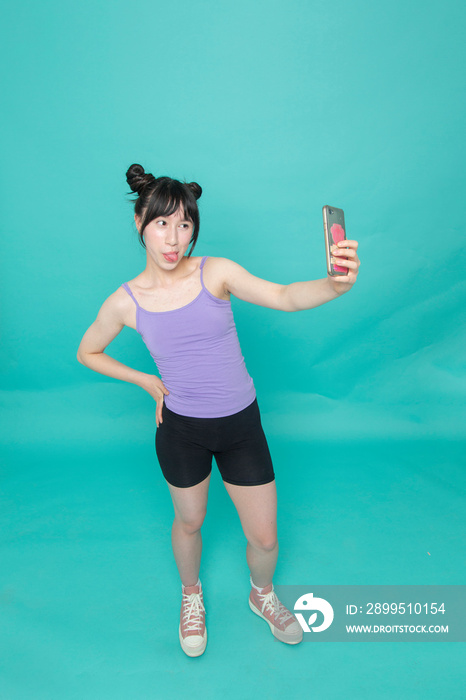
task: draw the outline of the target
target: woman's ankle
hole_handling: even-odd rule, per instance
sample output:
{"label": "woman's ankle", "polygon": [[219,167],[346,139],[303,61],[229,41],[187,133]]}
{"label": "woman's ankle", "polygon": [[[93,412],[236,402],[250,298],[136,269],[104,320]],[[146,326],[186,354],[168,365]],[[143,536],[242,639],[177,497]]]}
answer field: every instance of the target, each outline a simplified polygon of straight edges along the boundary
{"label": "woman's ankle", "polygon": [[197,583],[183,584],[183,582],[182,581],[182,586],[183,590],[186,588],[196,586],[201,586],[200,578],[198,578]]}

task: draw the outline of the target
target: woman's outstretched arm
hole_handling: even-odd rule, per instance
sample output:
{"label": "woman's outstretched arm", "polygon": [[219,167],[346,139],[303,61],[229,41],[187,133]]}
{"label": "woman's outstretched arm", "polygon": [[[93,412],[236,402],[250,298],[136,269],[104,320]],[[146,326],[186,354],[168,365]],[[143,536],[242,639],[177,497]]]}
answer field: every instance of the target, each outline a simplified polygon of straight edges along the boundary
{"label": "woman's outstretched arm", "polygon": [[348,274],[335,277],[328,276],[322,279],[291,283],[287,285],[277,284],[254,276],[238,264],[226,259],[221,258],[217,259],[224,282],[225,289],[238,298],[258,305],[290,312],[314,308],[338,297],[349,290],[356,281],[360,263],[357,253],[358,242],[353,240],[344,240],[342,246],[335,246],[332,250],[336,262],[340,266],[348,267]]}

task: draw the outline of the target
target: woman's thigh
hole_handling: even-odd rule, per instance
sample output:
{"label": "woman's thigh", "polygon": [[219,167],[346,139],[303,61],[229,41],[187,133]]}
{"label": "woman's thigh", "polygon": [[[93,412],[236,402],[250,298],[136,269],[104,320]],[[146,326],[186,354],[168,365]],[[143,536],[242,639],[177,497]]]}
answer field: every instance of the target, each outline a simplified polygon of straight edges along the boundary
{"label": "woman's thigh", "polygon": [[207,509],[208,493],[211,477],[210,473],[203,481],[193,486],[185,488],[175,487],[167,481],[167,485],[171,495],[175,512],[175,517],[179,519],[186,527],[194,531],[200,528],[204,520]]}
{"label": "woman's thigh", "polygon": [[214,450],[214,455],[223,480],[231,485],[252,487],[267,484],[275,479],[274,469],[266,437],[262,426],[260,412],[257,399],[245,409],[226,418],[222,428],[219,432],[221,439]]}
{"label": "woman's thigh", "polygon": [[164,404],[162,411],[163,421],[156,430],[155,444],[158,460],[164,476],[169,485],[175,487],[179,490],[185,490],[198,485],[204,481],[210,473],[212,468],[212,453],[203,443],[196,428],[196,424],[192,419],[172,413]]}
{"label": "woman's thigh", "polygon": [[274,480],[266,484],[253,486],[240,486],[223,481],[224,485],[237,510],[245,536],[252,545],[262,548],[273,548],[277,540],[277,503],[276,482]]}

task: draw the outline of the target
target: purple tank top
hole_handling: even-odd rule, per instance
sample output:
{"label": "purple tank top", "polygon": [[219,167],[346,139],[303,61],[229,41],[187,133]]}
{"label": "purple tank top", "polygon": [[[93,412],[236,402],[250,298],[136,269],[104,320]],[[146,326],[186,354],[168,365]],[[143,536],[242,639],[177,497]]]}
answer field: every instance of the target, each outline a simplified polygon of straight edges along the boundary
{"label": "purple tank top", "polygon": [[133,299],[136,305],[136,330],[141,336],[156,364],[163,382],[170,393],[164,399],[167,407],[174,412],[185,416],[206,418],[221,417],[237,413],[251,404],[256,396],[253,380],[248,373],[240,347],[230,301],[217,298],[205,288],[203,278],[203,269],[207,256],[200,263],[201,290],[194,300],[182,307],[170,311],[152,312],[140,307],[126,282],[122,286]]}

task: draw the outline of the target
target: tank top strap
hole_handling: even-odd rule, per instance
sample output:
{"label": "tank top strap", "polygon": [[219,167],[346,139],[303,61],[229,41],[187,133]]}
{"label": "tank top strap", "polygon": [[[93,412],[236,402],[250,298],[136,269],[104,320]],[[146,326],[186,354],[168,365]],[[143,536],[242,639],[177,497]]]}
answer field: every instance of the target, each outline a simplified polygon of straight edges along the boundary
{"label": "tank top strap", "polygon": [[205,263],[209,256],[204,256],[201,261],[200,267],[201,273],[200,277],[201,283],[203,289],[206,290],[206,288],[204,284],[203,275],[203,268]]}
{"label": "tank top strap", "polygon": [[134,301],[137,307],[139,307],[139,305],[130,288],[128,284],[127,283],[123,283],[121,286],[125,289]]}

